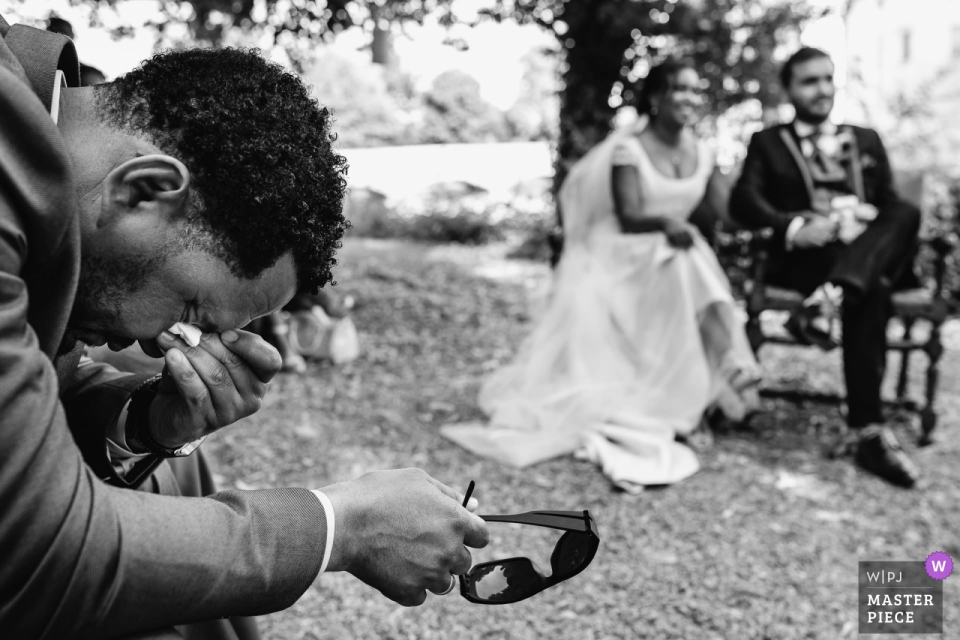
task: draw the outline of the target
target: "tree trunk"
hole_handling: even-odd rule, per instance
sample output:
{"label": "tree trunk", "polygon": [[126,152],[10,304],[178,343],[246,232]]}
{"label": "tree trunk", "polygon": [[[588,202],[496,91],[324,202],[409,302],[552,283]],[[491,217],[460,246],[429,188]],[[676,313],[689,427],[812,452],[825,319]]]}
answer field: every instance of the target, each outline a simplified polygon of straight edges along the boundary
{"label": "tree trunk", "polygon": [[[554,193],[557,193],[571,165],[610,133],[616,109],[610,106],[609,99],[614,83],[618,81],[624,52],[631,42],[628,30],[618,29],[623,35],[612,37],[611,30],[605,22],[605,12],[594,11],[594,3],[586,2],[578,5],[568,3],[565,17],[574,27],[560,39],[562,44],[572,39],[573,46],[565,46],[566,68],[562,75],[563,85],[560,95],[559,138],[555,162]],[[558,207],[558,223],[562,228],[562,213]],[[578,9],[583,13],[578,16],[569,15]]]}
{"label": "tree trunk", "polygon": [[395,67],[396,63],[396,57],[393,45],[392,31],[388,20],[384,29],[380,23],[385,20],[380,14],[376,5],[372,5],[371,11],[374,23],[373,37],[371,47],[373,64],[378,64],[391,69]]}

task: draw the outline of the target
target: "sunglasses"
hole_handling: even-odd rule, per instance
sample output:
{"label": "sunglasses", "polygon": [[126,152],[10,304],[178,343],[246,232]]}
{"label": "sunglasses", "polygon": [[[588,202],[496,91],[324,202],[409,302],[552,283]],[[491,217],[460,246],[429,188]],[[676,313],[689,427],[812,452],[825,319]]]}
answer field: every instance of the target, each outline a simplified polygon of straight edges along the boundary
{"label": "sunglasses", "polygon": [[587,567],[594,557],[599,545],[599,536],[596,523],[587,511],[536,511],[513,515],[480,515],[485,522],[514,523],[550,528],[564,531],[551,554],[551,575],[545,576],[541,569],[527,557],[516,557],[486,562],[474,566],[465,574],[459,576],[461,596],[473,603],[493,605],[514,603],[532,597],[548,588],[577,575]]}

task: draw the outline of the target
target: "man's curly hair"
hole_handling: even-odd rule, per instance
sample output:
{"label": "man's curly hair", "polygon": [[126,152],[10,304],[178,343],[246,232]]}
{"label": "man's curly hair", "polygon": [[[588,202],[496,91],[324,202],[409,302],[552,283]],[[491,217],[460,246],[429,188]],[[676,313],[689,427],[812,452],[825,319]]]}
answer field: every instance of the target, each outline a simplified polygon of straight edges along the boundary
{"label": "man's curly hair", "polygon": [[97,90],[98,113],[106,122],[137,135],[145,135],[164,152],[182,161],[191,173],[192,198],[187,219],[199,225],[200,235],[186,239],[190,245],[199,241],[225,261],[237,277],[254,278],[292,250],[301,291],[314,291],[329,282],[342,235],[350,224],[341,216],[347,166],[345,158],[335,152],[330,112],[318,104],[298,77],[263,59],[257,50],[225,48],[169,51],[156,54],[139,67]]}

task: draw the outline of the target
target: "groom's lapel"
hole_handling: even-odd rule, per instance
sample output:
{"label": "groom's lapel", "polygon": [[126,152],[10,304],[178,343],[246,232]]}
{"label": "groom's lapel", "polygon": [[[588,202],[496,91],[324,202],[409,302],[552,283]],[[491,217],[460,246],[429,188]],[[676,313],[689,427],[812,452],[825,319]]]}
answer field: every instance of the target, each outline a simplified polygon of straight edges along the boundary
{"label": "groom's lapel", "polygon": [[863,180],[863,168],[860,153],[860,147],[857,135],[856,130],[849,126],[842,126],[840,129],[848,131],[851,142],[850,157],[850,168],[852,176],[852,181],[855,194],[859,198],[861,202],[866,202],[865,192]]}
{"label": "groom's lapel", "polygon": [[793,135],[791,134],[789,125],[779,127],[779,134],[787,149],[794,160],[801,175],[811,203],[814,201],[814,184],[813,179],[806,161]]}

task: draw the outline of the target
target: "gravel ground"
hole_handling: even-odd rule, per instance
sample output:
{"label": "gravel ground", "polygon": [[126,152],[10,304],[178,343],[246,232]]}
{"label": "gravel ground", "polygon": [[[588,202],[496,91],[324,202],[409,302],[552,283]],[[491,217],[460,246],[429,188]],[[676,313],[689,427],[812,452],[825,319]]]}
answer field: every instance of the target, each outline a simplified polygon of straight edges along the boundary
{"label": "gravel ground", "polygon": [[[505,513],[541,509],[589,509],[600,525],[601,547],[591,567],[578,577],[523,603],[495,608],[473,605],[457,596],[433,597],[418,609],[401,608],[347,574],[323,575],[291,609],[261,619],[264,636],[272,640],[321,639],[570,639],[643,638],[672,639],[840,639],[857,637],[857,560],[920,560],[939,549],[960,560],[960,517],[957,513],[960,437],[957,431],[960,336],[949,330],[941,380],[941,425],[936,445],[914,451],[914,420],[898,415],[896,428],[924,473],[924,488],[912,491],[896,489],[855,469],[849,460],[825,459],[818,427],[839,425],[842,419],[836,407],[769,399],[749,427],[718,433],[713,447],[701,455],[702,471],[681,484],[632,496],[614,490],[595,466],[568,456],[519,471],[471,456],[437,435],[442,424],[481,417],[474,403],[479,383],[489,371],[508,359],[530,326],[530,312],[549,275],[544,265],[505,259],[504,247],[472,248],[351,239],[342,250],[338,289],[359,299],[354,317],[361,334],[362,356],[340,368],[314,363],[305,376],[279,376],[261,412],[210,440],[204,449],[213,455],[222,487],[321,486],[377,469],[417,466],[461,490],[474,478],[482,513]],[[761,353],[769,386],[827,391],[843,388],[838,354],[768,347]],[[955,577],[944,583],[946,638],[960,638],[959,586]]]}

